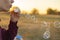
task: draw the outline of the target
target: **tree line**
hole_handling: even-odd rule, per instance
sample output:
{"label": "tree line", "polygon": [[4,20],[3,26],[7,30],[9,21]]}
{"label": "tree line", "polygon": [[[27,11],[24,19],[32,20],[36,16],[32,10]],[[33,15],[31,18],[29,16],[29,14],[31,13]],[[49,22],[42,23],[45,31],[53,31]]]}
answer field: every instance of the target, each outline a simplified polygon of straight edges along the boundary
{"label": "tree line", "polygon": [[60,11],[56,10],[57,9],[54,10],[50,8],[47,9],[47,14],[54,15],[60,15]]}
{"label": "tree line", "polygon": [[[47,15],[60,15],[60,11],[56,10],[58,9],[53,10],[52,8],[48,8],[46,12],[47,12]],[[32,15],[39,15],[39,10],[35,8],[33,8],[31,12]],[[26,13],[27,13],[27,12],[26,11]]]}

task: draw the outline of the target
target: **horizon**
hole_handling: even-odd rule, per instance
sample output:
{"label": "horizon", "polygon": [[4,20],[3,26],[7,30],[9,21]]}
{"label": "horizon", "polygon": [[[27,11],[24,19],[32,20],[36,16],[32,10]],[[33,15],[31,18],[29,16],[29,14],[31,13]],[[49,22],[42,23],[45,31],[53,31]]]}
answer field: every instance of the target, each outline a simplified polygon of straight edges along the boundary
{"label": "horizon", "polygon": [[40,13],[44,13],[43,14],[47,12],[45,11],[49,8],[56,9],[60,11],[60,4],[59,6],[60,0],[45,0],[47,1],[41,0],[17,0],[19,1],[14,0],[15,2],[14,1],[13,6],[16,6],[20,8],[22,12],[24,10],[29,12],[34,8],[38,9]]}

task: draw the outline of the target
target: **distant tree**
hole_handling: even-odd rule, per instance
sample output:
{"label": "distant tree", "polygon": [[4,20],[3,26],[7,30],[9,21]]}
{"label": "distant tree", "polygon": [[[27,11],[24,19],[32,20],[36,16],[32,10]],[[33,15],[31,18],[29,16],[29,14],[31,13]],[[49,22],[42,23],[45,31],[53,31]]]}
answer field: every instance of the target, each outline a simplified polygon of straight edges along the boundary
{"label": "distant tree", "polygon": [[54,10],[50,8],[47,9],[47,14],[56,15],[57,14],[57,10]]}
{"label": "distant tree", "polygon": [[60,11],[58,11],[57,14],[60,15]]}
{"label": "distant tree", "polygon": [[23,14],[29,14],[27,12],[23,10],[22,13]]}
{"label": "distant tree", "polygon": [[36,15],[40,14],[39,13],[38,9],[34,8],[33,9],[31,12],[31,14]]}

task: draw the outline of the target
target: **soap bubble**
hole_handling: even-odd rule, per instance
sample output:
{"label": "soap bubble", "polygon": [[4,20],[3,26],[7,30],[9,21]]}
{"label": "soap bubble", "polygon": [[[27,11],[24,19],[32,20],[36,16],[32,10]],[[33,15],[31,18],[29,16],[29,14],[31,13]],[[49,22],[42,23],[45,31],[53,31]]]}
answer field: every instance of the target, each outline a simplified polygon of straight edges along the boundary
{"label": "soap bubble", "polygon": [[43,34],[43,38],[45,39],[49,39],[50,37],[50,33],[51,32],[47,31]]}
{"label": "soap bubble", "polygon": [[15,40],[23,40],[23,37],[21,35],[17,35],[14,39]]}
{"label": "soap bubble", "polygon": [[31,18],[36,24],[38,21],[36,17],[37,16],[32,15],[34,16],[31,16]]}
{"label": "soap bubble", "polygon": [[41,24],[42,27],[47,27],[48,25],[46,21],[43,21]]}
{"label": "soap bubble", "polygon": [[26,16],[24,16],[28,19],[31,19],[31,15],[30,14],[26,14]]}
{"label": "soap bubble", "polygon": [[55,21],[57,22],[54,22],[54,27],[56,28],[60,28],[60,22],[59,21]]}

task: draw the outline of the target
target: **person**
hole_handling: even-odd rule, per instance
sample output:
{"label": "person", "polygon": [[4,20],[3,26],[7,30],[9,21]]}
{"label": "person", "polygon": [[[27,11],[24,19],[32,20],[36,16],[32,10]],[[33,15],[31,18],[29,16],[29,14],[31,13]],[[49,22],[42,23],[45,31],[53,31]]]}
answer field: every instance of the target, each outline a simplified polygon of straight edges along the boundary
{"label": "person", "polygon": [[[14,40],[14,38],[17,34],[18,29],[17,25],[19,18],[19,12],[16,11],[16,14],[13,10],[11,13],[10,11],[10,21],[8,26],[8,30],[5,29],[0,26],[0,40]],[[0,0],[0,11],[5,11],[5,12],[9,11],[10,7],[11,9],[12,3],[15,1],[13,0]],[[0,22],[1,22],[1,21],[0,20]]]}

